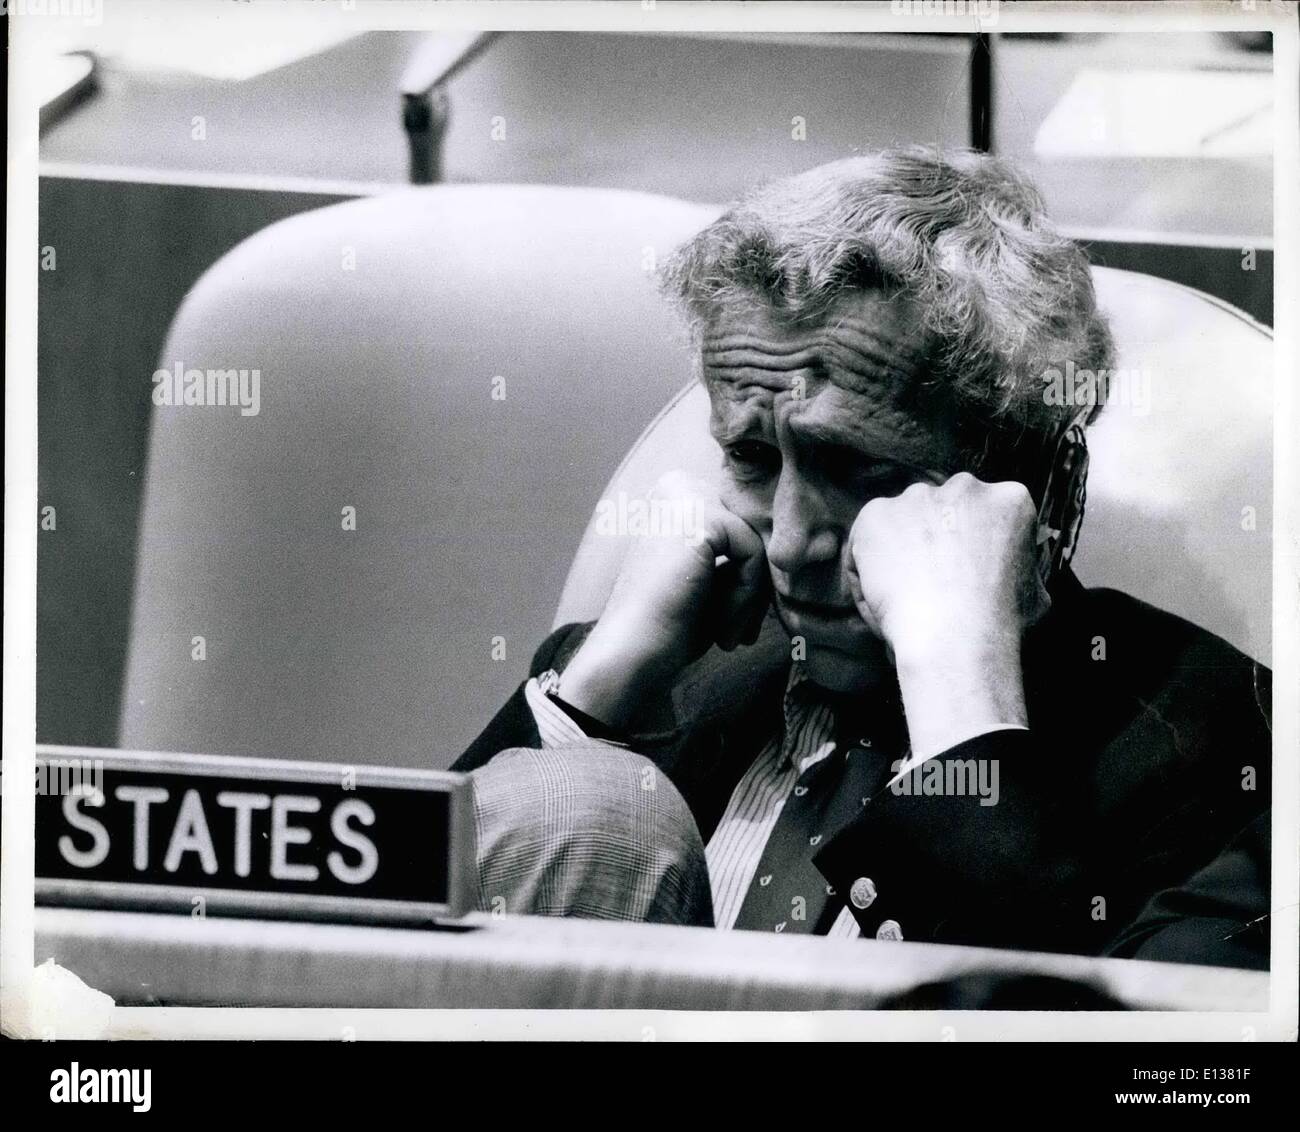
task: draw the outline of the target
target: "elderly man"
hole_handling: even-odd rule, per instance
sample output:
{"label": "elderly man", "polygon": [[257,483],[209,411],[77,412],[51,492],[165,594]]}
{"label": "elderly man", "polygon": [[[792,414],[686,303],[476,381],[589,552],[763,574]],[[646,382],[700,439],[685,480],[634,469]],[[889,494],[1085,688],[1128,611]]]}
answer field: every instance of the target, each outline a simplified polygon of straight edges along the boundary
{"label": "elderly man", "polygon": [[1049,224],[1036,191],[1006,163],[983,155],[907,149],[840,161],[758,189],[697,235],[665,266],[664,284],[688,317],[725,470],[721,491],[673,473],[655,488],[656,503],[685,521],[645,533],[631,550],[599,621],[560,629],[537,650],[532,676],[455,766],[476,778],[481,906],[515,911],[658,920],[764,930],[1125,955],[1250,966],[1267,966],[1268,673],[1219,639],[1118,592],[1083,589],[1067,566],[1082,522],[1087,459],[1084,429],[1101,407],[1044,396],[1043,374],[1054,368],[1110,369],[1113,349],[1082,252]]}

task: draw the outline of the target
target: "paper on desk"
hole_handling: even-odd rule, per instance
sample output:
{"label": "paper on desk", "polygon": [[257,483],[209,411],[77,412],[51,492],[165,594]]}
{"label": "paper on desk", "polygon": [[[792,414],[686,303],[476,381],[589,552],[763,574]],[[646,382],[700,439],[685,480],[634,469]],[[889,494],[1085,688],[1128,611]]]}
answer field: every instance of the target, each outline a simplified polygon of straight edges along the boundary
{"label": "paper on desk", "polygon": [[1267,72],[1167,70],[1113,72],[1087,69],[1080,71],[1060,101],[1052,109],[1035,135],[1034,150],[1039,157],[1250,157],[1271,155],[1273,142],[1273,79]]}
{"label": "paper on desk", "polygon": [[72,972],[60,966],[51,958],[37,967],[15,987],[6,987],[3,1006],[3,1031],[7,1037],[26,1040],[101,1040],[107,1032],[115,1006],[114,1000],[108,995],[86,984]]}

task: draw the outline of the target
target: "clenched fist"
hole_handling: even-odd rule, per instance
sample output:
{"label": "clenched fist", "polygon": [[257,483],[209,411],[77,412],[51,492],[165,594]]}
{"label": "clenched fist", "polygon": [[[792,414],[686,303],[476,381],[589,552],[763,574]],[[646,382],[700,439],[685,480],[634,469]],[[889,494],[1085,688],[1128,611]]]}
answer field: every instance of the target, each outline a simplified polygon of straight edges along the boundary
{"label": "clenched fist", "polygon": [[850,589],[861,618],[886,642],[893,658],[903,696],[914,755],[928,756],[991,728],[1026,726],[1020,654],[1023,633],[1045,615],[1051,602],[1037,569],[1035,509],[1027,488],[1015,482],[986,483],[963,471],[938,484],[916,482],[894,497],[873,499],[862,507],[850,532],[846,567]]}
{"label": "clenched fist", "polygon": [[648,515],[630,546],[605,609],[588,638],[563,673],[559,693],[569,704],[614,726],[624,721],[645,689],[673,681],[679,672],[715,644],[726,650],[755,641],[770,601],[770,581],[761,538],[750,526],[725,507],[716,491],[702,479],[674,471],[661,478],[646,499]]}
{"label": "clenched fist", "polygon": [[871,500],[860,511],[849,534],[848,581],[861,617],[884,639],[896,657],[922,656],[937,650],[975,646],[985,649],[1003,644],[1018,649],[1021,635],[1045,614],[1051,602],[1037,569],[1035,509],[1027,488],[1016,482],[986,483],[963,471],[937,485],[918,481],[896,496]]}

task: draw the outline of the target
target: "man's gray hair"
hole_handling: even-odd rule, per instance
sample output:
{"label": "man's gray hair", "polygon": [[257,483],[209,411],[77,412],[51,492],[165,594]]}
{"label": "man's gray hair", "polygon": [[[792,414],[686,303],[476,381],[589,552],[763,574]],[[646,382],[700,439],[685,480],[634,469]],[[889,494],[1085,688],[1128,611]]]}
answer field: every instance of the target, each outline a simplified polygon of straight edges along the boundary
{"label": "man's gray hair", "polygon": [[848,291],[883,288],[916,301],[934,341],[928,379],[936,393],[945,387],[968,434],[963,441],[974,464],[982,465],[995,448],[1018,447],[1026,432],[1045,438],[1057,434],[1080,410],[1051,403],[1043,396],[1045,370],[1063,368],[1067,359],[1083,370],[1110,369],[1114,351],[1111,335],[1097,308],[1088,261],[1080,247],[1054,229],[1035,186],[1006,161],[972,151],[911,147],[841,160],[755,188],[676,252],[660,271],[663,289],[683,306],[696,341],[718,312],[741,298],[760,297],[793,320],[818,320]]}

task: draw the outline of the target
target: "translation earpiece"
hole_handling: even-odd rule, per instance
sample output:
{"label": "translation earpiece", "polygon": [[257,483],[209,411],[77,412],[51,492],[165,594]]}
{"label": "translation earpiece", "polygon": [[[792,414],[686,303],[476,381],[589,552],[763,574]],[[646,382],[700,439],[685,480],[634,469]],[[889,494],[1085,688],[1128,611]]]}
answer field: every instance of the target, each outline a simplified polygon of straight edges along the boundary
{"label": "translation earpiece", "polygon": [[1082,422],[1076,418],[1060,435],[1051,459],[1039,506],[1036,537],[1039,570],[1044,586],[1048,586],[1073,555],[1082,523],[1086,498],[1086,484],[1089,456]]}

